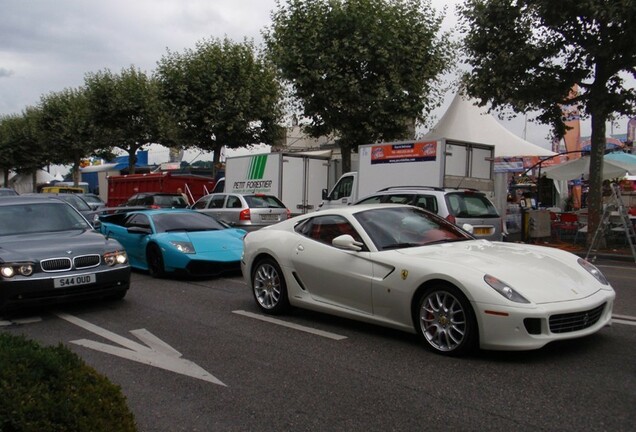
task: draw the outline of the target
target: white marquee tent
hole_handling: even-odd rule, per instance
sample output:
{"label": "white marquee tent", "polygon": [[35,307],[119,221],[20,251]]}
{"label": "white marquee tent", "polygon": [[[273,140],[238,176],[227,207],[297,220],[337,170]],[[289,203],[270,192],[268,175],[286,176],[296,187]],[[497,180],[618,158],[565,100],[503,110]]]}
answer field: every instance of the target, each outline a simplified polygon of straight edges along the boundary
{"label": "white marquee tent", "polygon": [[425,138],[444,138],[448,140],[480,144],[495,145],[495,157],[547,156],[551,156],[556,153],[525,140],[506,129],[497,119],[487,112],[486,107],[479,107],[475,101],[464,96],[458,92],[445,113],[439,121],[427,134]]}
{"label": "white marquee tent", "polygon": [[[460,90],[455,96],[449,107],[439,121],[427,134],[424,139],[436,139],[443,138],[447,141],[456,141],[468,143],[495,145],[495,157],[551,156],[556,153],[525,140],[506,129],[495,117],[488,113],[486,107],[479,107],[475,100],[462,95]],[[505,214],[507,206],[506,200],[508,185],[506,173],[496,173],[494,179],[494,203],[500,214]]]}

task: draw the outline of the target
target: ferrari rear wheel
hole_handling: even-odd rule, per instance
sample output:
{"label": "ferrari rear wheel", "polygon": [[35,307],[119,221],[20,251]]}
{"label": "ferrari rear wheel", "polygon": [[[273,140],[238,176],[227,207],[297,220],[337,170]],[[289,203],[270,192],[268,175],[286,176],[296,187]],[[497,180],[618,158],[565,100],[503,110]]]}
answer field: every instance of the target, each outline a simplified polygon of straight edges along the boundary
{"label": "ferrari rear wheel", "polygon": [[147,259],[148,269],[151,276],[157,278],[165,276],[165,269],[162,254],[159,246],[153,243],[148,246],[147,253]]}
{"label": "ferrari rear wheel", "polygon": [[474,349],[477,341],[477,326],[473,311],[468,300],[459,289],[450,285],[438,285],[428,289],[422,294],[418,303],[416,328],[428,349],[441,354],[455,356],[465,354]]}
{"label": "ferrari rear wheel", "polygon": [[253,269],[251,277],[254,297],[258,305],[265,313],[272,314],[280,314],[289,309],[289,303],[285,279],[279,266],[272,258],[266,258],[257,262]]}

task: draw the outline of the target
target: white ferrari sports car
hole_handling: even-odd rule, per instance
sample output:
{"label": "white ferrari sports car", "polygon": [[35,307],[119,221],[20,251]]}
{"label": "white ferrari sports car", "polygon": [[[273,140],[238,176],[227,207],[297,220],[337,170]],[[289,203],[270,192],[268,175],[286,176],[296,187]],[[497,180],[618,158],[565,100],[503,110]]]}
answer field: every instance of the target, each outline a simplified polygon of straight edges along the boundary
{"label": "white ferrari sports car", "polygon": [[458,227],[433,214],[412,206],[382,204],[353,206],[302,215],[248,234],[244,239],[244,251],[241,264],[244,277],[259,307],[264,313],[279,314],[294,306],[385,326],[419,334],[425,346],[434,352],[450,355],[462,355],[475,348],[502,350],[526,350],[539,348],[552,341],[581,337],[597,332],[610,323],[615,292],[603,275],[595,266],[573,254],[558,249],[533,245],[475,240],[469,233],[471,226]]}

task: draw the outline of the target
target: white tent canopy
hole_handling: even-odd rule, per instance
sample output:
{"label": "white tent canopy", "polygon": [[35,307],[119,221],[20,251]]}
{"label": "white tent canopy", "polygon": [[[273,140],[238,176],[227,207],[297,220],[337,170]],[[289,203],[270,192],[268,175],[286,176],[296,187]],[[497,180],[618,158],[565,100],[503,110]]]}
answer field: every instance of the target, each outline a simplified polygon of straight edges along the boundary
{"label": "white tent canopy", "polygon": [[551,156],[556,153],[522,139],[508,130],[502,125],[484,108],[478,106],[475,101],[464,96],[458,92],[447,110],[435,127],[431,129],[425,138],[443,138],[450,140],[480,144],[495,145],[495,157],[547,156]]}
{"label": "white tent canopy", "polygon": [[[543,168],[546,177],[556,180],[572,180],[582,178],[580,177],[588,178],[590,169],[590,156],[585,156],[575,160],[569,161],[555,166]],[[623,178],[626,174],[636,175],[636,164],[613,160],[605,155],[603,162],[603,179]]]}

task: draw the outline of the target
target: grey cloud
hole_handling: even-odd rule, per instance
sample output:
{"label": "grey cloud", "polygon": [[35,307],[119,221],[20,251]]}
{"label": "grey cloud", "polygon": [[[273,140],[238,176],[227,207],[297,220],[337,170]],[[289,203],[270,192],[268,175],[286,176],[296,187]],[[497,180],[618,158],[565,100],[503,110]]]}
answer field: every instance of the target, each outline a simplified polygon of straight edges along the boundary
{"label": "grey cloud", "polygon": [[14,73],[14,71],[6,69],[7,68],[0,68],[0,78],[4,78],[12,76]]}

